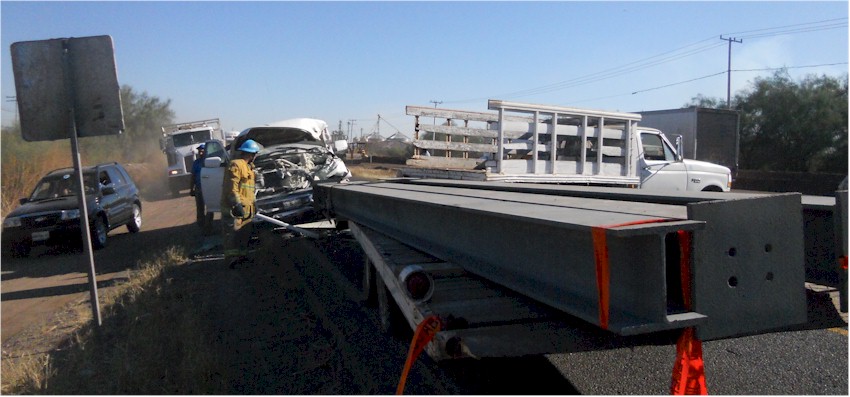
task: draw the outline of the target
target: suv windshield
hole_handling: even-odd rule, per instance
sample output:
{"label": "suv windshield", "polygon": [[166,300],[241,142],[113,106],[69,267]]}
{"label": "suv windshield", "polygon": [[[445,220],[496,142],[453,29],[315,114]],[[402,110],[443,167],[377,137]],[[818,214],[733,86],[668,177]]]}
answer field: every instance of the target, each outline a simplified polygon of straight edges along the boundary
{"label": "suv windshield", "polygon": [[[75,196],[77,192],[75,176],[71,173],[66,174],[52,175],[44,178],[39,182],[29,199],[31,201],[36,201],[54,198],[70,196]],[[94,173],[84,173],[85,191],[88,194],[95,192],[96,180]]]}

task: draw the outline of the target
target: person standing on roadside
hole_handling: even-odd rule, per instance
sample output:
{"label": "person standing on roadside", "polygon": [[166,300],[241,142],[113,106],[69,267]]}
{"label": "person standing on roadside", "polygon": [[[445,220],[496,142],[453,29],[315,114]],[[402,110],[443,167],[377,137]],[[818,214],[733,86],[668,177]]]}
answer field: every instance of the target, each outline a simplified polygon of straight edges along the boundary
{"label": "person standing on roadside", "polygon": [[222,211],[224,258],[231,268],[247,260],[248,244],[253,228],[252,219],[256,213],[255,200],[255,172],[253,168],[253,161],[260,148],[258,143],[250,139],[244,142],[237,150],[237,157],[230,161],[224,175],[222,190],[221,207]]}
{"label": "person standing on roadside", "polygon": [[192,165],[192,180],[190,190],[190,195],[195,197],[196,213],[196,221],[197,225],[203,228],[205,223],[206,217],[205,205],[201,187],[201,170],[203,167],[205,156],[205,145],[201,144],[197,148],[198,155]]}

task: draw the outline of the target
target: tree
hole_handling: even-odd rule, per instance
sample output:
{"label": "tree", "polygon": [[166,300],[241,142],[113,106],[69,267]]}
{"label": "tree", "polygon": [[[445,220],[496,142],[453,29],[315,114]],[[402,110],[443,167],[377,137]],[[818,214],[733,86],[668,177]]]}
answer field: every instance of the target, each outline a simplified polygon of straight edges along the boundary
{"label": "tree", "polygon": [[[848,163],[848,77],[808,76],[798,82],[792,80],[786,70],[782,70],[767,78],[756,78],[751,89],[737,92],[732,101],[732,107],[740,112],[740,165],[742,169],[777,171],[820,172],[847,173]],[[687,106],[698,106],[714,108],[724,108],[725,101],[698,95]]]}
{"label": "tree", "polygon": [[697,96],[692,98],[690,102],[685,104],[683,108],[691,107],[694,106],[703,108],[720,109],[725,109],[726,107],[725,101],[718,98],[714,98],[703,96],[702,94],[698,94]]}
{"label": "tree", "polygon": [[[120,163],[151,162],[164,164],[164,160],[159,148],[160,126],[173,123],[174,111],[170,109],[171,100],[163,101],[144,92],[140,94],[135,92],[131,87],[124,85],[120,90],[126,130],[121,135],[80,138],[80,154],[83,165],[90,165],[102,162],[115,161]],[[5,214],[14,207],[17,199],[28,194],[42,175],[53,169],[72,166],[69,139],[40,142],[27,142],[22,139],[19,123],[14,125],[2,128],[0,143],[0,189],[3,193],[0,202],[0,213]]]}
{"label": "tree", "polygon": [[155,156],[159,156],[159,139],[162,125],[172,124],[175,116],[174,112],[170,107],[172,101],[149,96],[147,92],[137,93],[129,85],[123,85],[120,90],[125,127],[124,133],[118,136],[108,136],[85,139],[81,140],[81,153],[88,154],[93,162],[107,161],[132,162],[145,162]]}

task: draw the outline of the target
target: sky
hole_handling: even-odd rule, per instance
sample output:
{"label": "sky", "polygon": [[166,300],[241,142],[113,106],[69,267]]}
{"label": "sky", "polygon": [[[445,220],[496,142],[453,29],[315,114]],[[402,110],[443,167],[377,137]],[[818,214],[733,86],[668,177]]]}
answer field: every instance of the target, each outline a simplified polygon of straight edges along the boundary
{"label": "sky", "polygon": [[239,130],[293,117],[316,117],[355,136],[378,132],[385,137],[399,132],[411,138],[415,120],[404,111],[410,105],[486,112],[488,99],[627,112],[681,108],[697,95],[725,99],[731,37],[731,94],[750,89],[755,79],[771,77],[777,68],[785,68],[796,81],[808,75],[844,76],[848,71],[848,1],[720,2],[353,2],[171,2],[15,2],[0,1],[2,124],[16,121],[15,87],[10,47],[14,42],[107,35],[112,36],[119,84],[131,86],[134,91],[170,101],[178,122],[218,118],[225,130]]}

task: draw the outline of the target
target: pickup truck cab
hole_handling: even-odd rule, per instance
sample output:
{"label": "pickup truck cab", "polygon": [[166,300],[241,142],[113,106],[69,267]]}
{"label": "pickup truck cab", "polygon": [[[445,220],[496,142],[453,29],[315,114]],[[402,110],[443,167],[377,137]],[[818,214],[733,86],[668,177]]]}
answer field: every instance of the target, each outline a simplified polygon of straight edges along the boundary
{"label": "pickup truck cab", "polygon": [[241,132],[228,147],[215,139],[204,144],[207,153],[201,175],[202,191],[208,214],[221,211],[220,205],[224,172],[227,162],[235,156],[236,149],[249,138],[261,145],[262,149],[257,155],[254,162],[257,188],[256,203],[258,212],[284,222],[293,223],[309,222],[320,218],[320,214],[313,210],[313,184],[317,182],[340,182],[349,180],[351,174],[342,160],[334,153],[348,149],[345,140],[332,142],[325,121],[306,118],[296,118],[249,128]]}
{"label": "pickup truck cab", "polygon": [[707,191],[728,192],[731,188],[731,170],[727,167],[707,162],[682,158],[681,140],[677,138],[677,144],[675,150],[662,131],[652,129],[639,129],[640,149],[639,162],[640,188],[648,189],[684,191]]}

